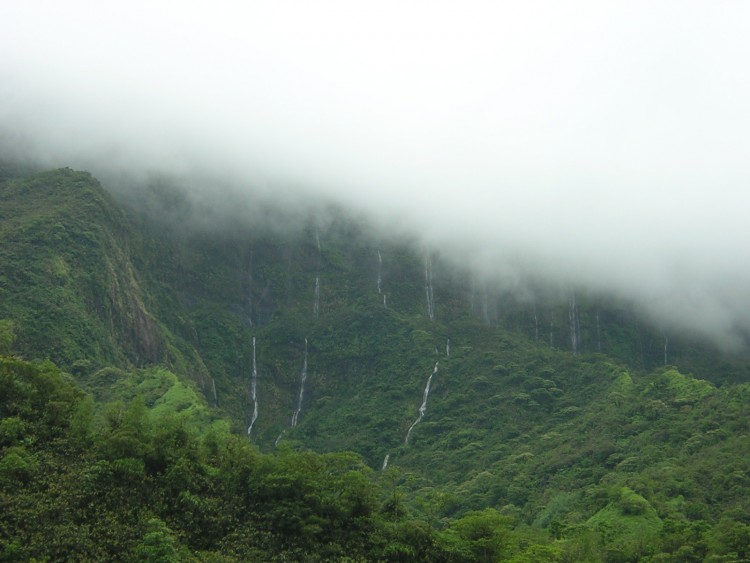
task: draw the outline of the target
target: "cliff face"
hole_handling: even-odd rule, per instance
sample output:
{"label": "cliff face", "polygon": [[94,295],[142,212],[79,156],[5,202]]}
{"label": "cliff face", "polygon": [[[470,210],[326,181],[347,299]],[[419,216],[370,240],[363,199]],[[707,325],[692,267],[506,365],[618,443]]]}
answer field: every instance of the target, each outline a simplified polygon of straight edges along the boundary
{"label": "cliff face", "polygon": [[2,276],[0,280],[0,316],[13,319],[16,326],[18,350],[27,357],[47,357],[69,369],[79,360],[101,365],[122,363],[136,365],[166,361],[168,357],[164,337],[147,304],[149,297],[142,286],[132,260],[134,234],[123,214],[94,178],[87,173],[62,169],[19,179],[7,180],[0,187],[0,245]]}

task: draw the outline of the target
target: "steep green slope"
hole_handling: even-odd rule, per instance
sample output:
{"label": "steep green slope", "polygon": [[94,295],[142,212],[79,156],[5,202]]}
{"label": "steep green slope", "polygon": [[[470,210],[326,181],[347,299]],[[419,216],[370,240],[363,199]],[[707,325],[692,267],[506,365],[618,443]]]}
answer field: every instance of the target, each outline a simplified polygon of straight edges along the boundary
{"label": "steep green slope", "polygon": [[[141,275],[134,266],[133,259],[141,244],[122,212],[90,174],[63,169],[4,181],[0,186],[0,317],[13,319],[17,334],[16,349],[27,357],[46,357],[83,375],[105,365],[144,365],[160,363],[185,369],[186,361],[168,331],[152,314],[153,293],[142,286]],[[200,362],[191,357],[195,372],[200,372]]]}
{"label": "steep green slope", "polygon": [[[26,357],[48,357],[71,371],[98,402],[133,401],[162,414],[184,410],[200,412],[198,427],[227,416],[234,432],[263,451],[309,449],[319,452],[355,451],[393,490],[381,509],[400,518],[419,517],[402,549],[414,549],[413,541],[440,547],[430,557],[484,560],[527,556],[528,560],[629,560],[679,551],[680,544],[692,546],[694,556],[741,552],[741,538],[748,523],[747,384],[750,362],[743,356],[729,357],[679,334],[666,337],[626,304],[600,296],[530,281],[522,294],[476,278],[449,265],[438,252],[368,234],[334,209],[326,217],[289,215],[286,228],[274,230],[255,222],[194,227],[190,200],[176,192],[156,190],[137,207],[124,212],[89,175],[64,169],[0,183],[0,317],[12,320],[18,336],[12,349]],[[461,543],[472,537],[494,547],[486,551]]]}

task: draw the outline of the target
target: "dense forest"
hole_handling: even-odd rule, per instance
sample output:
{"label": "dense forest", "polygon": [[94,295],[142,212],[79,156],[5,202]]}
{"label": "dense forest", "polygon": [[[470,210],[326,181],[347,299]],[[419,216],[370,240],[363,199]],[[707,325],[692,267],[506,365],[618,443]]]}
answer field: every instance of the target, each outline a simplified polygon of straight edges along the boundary
{"label": "dense forest", "polygon": [[750,356],[745,352],[725,353],[687,333],[654,325],[646,311],[612,296],[532,279],[490,279],[452,263],[437,249],[381,234],[335,208],[307,212],[254,208],[254,202],[239,202],[227,217],[203,207],[178,186],[156,182],[109,193],[89,173],[64,169],[35,173],[4,164],[0,170],[0,554],[1,560],[296,561],[750,561]]}

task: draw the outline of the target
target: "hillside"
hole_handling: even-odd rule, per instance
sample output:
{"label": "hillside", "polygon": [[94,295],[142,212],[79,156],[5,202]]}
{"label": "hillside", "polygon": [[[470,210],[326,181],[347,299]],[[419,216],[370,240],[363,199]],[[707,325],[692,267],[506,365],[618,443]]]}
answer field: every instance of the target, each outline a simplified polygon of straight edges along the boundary
{"label": "hillside", "polygon": [[[16,335],[10,348],[18,357],[55,364],[6,359],[5,375],[13,382],[39,370],[64,379],[63,390],[71,404],[58,421],[34,421],[69,428],[84,392],[93,399],[92,410],[104,418],[120,400],[120,408],[145,409],[150,427],[138,439],[147,446],[114,451],[106,431],[76,444],[93,468],[103,458],[123,480],[134,479],[160,498],[156,524],[138,507],[122,545],[131,550],[151,528],[167,524],[179,545],[240,560],[263,560],[263,552],[296,559],[300,552],[282,552],[287,516],[276,514],[258,486],[242,507],[208,509],[212,518],[231,519],[220,526],[222,540],[209,540],[197,532],[204,524],[176,520],[173,495],[197,494],[206,503],[226,503],[211,480],[239,470],[225,454],[220,463],[196,451],[223,420],[222,446],[270,474],[291,475],[300,464],[310,468],[314,496],[353,486],[367,498],[363,526],[378,530],[365,546],[362,529],[345,528],[335,542],[322,521],[350,520],[361,499],[337,513],[319,512],[308,524],[317,546],[310,560],[341,558],[386,560],[653,561],[743,560],[750,544],[748,411],[750,364],[747,354],[726,355],[686,334],[666,334],[642,311],[610,296],[529,280],[510,285],[481,278],[450,264],[438,250],[379,235],[335,209],[287,222],[284,229],[233,220],[210,228],[197,223],[191,202],[179,189],[153,188],[126,203],[108,194],[90,174],[65,169],[6,179],[0,186],[0,316]],[[4,468],[29,454],[44,473],[73,462],[44,432],[36,429],[40,437],[28,443],[18,431],[3,443]],[[160,421],[172,411],[190,422],[188,452],[153,463]],[[19,515],[13,483],[20,479],[39,501],[46,495],[26,470],[7,469],[3,502]],[[196,488],[166,482],[180,459],[194,459],[204,485]],[[243,513],[254,502],[260,503],[248,523],[256,539],[241,548],[230,539],[241,533]],[[7,407],[3,420],[24,419],[38,406]],[[4,521],[6,543],[18,535],[19,517]],[[350,484],[322,484],[318,472],[332,471]],[[260,537],[264,520],[274,518],[274,539]],[[307,476],[296,476],[286,490],[293,496]],[[243,477],[231,485],[235,494],[249,482]],[[26,541],[44,542],[30,531]],[[106,540],[92,532],[92,545]],[[71,481],[69,495],[83,486]],[[64,440],[76,440],[71,426]]]}

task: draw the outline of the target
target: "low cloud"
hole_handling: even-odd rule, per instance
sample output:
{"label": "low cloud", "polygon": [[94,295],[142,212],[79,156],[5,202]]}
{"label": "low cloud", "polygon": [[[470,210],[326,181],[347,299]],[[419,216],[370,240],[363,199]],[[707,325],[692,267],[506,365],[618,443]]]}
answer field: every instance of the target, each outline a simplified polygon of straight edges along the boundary
{"label": "low cloud", "polygon": [[750,237],[750,105],[750,36],[745,32],[750,10],[745,2],[477,2],[294,2],[290,1],[165,3],[133,1],[117,6],[94,2],[26,2],[11,0],[0,7],[0,133],[4,149],[50,165],[87,168],[104,179],[145,178],[155,173],[191,179],[199,198],[222,199],[228,185],[251,198],[284,193],[283,206],[301,197],[337,201],[388,229],[411,234],[494,275],[513,267],[639,301],[664,325],[686,327],[726,343],[750,329],[750,262],[745,258]]}

